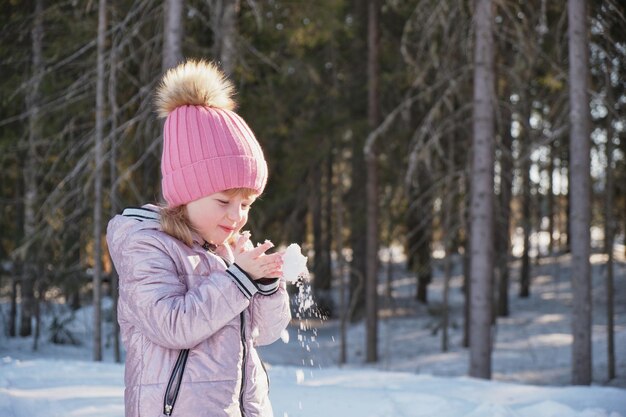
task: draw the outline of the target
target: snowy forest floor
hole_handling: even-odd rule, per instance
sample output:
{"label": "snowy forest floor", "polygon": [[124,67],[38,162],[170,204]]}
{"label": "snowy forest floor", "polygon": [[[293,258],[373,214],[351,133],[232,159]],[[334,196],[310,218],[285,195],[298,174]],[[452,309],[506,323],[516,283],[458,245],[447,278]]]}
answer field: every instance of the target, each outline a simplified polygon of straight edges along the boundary
{"label": "snowy forest floor", "polygon": [[[572,297],[570,277],[570,255],[564,255],[542,258],[532,265],[531,295],[527,298],[520,298],[518,280],[520,268],[519,259],[511,264],[509,307],[509,317],[499,317],[495,329],[495,344],[493,352],[493,380],[540,385],[568,385],[571,380],[571,323]],[[392,298],[380,297],[381,317],[379,324],[379,363],[364,366],[365,350],[365,326],[363,322],[349,326],[347,330],[347,367],[368,367],[391,371],[399,371],[440,376],[462,376],[467,374],[469,363],[469,350],[462,347],[463,331],[463,300],[460,262],[456,261],[450,285],[449,350],[444,353],[441,348],[442,333],[441,324],[443,277],[441,265],[435,262],[433,280],[428,288],[428,305],[415,301],[415,281],[400,262],[392,266]],[[593,325],[592,332],[593,384],[626,387],[626,264],[622,258],[614,263],[614,285],[616,366],[617,378],[608,382],[607,373],[606,255],[596,254],[592,256]],[[291,337],[295,335],[300,343],[278,343],[261,349],[263,358],[270,363],[288,364],[318,368],[337,366],[340,352],[340,322],[336,320],[316,321],[311,319],[308,330],[302,326],[290,329]],[[379,294],[385,294],[385,284],[380,284]],[[387,275],[386,266],[382,265],[382,272]]]}
{"label": "snowy forest floor", "polygon": [[[381,317],[379,324],[379,362],[365,365],[365,327],[363,322],[349,325],[347,331],[347,363],[341,367],[405,372],[446,377],[466,376],[469,362],[467,349],[462,347],[463,327],[463,303],[461,269],[459,261],[455,263],[449,294],[450,309],[449,350],[445,353],[441,351],[441,304],[443,289],[441,265],[435,261],[433,281],[429,288],[427,306],[415,301],[415,281],[402,263],[391,264],[392,298],[380,297]],[[542,258],[532,266],[531,297],[518,298],[519,261],[511,262],[510,316],[497,319],[493,357],[493,380],[539,385],[569,385],[571,376],[571,310],[570,255]],[[623,258],[615,261],[615,341],[618,378],[607,381],[605,255],[592,255],[593,319],[593,384],[626,388],[626,263]],[[340,322],[336,319],[310,319],[305,323],[294,320],[288,330],[290,342],[280,341],[260,349],[260,355],[270,366],[291,365],[312,373],[317,370],[337,367],[340,349]],[[63,327],[81,342],[79,346],[53,344],[47,341],[50,335],[50,324],[56,316],[57,321],[70,317],[65,306],[49,303],[43,308],[44,322],[38,350],[32,351],[32,338],[5,338],[8,306],[4,298],[0,316],[4,329],[0,330],[0,358],[15,360],[46,359],[71,359],[90,360],[92,353],[92,316],[90,307],[81,308]],[[104,362],[113,362],[110,318],[104,326],[105,341]],[[379,293],[384,295],[387,264],[382,263]],[[103,304],[110,317],[110,298]]]}

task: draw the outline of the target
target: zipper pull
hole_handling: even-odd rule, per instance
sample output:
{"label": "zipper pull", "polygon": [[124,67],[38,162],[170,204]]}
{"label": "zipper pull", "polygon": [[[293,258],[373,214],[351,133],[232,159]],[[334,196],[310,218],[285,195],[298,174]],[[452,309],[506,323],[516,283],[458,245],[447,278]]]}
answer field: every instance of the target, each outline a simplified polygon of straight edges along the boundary
{"label": "zipper pull", "polygon": [[172,412],[172,405],[168,404],[167,403],[164,407],[164,414],[168,416],[170,416]]}

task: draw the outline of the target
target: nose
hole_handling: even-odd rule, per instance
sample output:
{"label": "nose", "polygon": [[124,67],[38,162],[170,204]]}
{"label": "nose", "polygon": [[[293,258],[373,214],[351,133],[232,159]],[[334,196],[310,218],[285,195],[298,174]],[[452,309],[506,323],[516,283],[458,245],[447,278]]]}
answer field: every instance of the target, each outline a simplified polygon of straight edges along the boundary
{"label": "nose", "polygon": [[241,205],[239,204],[232,204],[229,208],[229,209],[227,213],[228,219],[233,221],[234,222],[239,222],[243,219],[245,215],[245,211]]}

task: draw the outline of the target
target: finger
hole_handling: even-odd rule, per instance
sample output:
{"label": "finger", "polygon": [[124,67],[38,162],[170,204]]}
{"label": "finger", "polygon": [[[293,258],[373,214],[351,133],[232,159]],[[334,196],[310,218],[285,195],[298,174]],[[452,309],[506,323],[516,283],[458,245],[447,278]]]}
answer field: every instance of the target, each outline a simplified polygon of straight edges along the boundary
{"label": "finger", "polygon": [[275,272],[277,271],[282,272],[283,265],[282,261],[278,260],[274,260],[265,264],[263,268],[264,268],[266,272]]}
{"label": "finger", "polygon": [[266,278],[278,278],[282,277],[282,268],[274,268],[264,274]]}
{"label": "finger", "polygon": [[232,248],[230,244],[226,244],[221,246],[220,247],[224,254],[223,256],[224,256],[228,259],[233,259],[234,255],[233,254]]}
{"label": "finger", "polygon": [[262,244],[261,244],[253,249],[249,251],[249,252],[253,259],[254,259],[265,253],[268,250],[274,246],[274,245],[271,241],[267,240]]}
{"label": "finger", "polygon": [[272,264],[270,264],[263,267],[262,268],[264,276],[268,277],[271,276],[267,274],[271,273],[274,273],[278,271],[282,271],[282,265]]}
{"label": "finger", "polygon": [[243,251],[247,242],[248,242],[250,238],[250,233],[247,231],[243,231],[239,236],[236,242],[235,246],[235,250],[238,254],[239,253]]}
{"label": "finger", "polygon": [[264,260],[266,264],[275,263],[283,264],[283,260],[282,255],[281,253],[273,253],[271,254],[266,254],[262,255],[263,259]]}

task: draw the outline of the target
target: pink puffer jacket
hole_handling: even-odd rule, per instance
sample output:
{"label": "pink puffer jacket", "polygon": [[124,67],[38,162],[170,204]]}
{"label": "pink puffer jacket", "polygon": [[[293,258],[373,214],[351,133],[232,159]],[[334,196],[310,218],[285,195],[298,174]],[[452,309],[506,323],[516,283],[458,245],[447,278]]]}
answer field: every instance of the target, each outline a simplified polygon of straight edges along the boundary
{"label": "pink puffer jacket", "polygon": [[265,285],[252,281],[235,265],[228,266],[222,258],[206,250],[196,241],[191,248],[160,230],[157,206],[145,206],[140,209],[128,209],[108,222],[107,237],[110,253],[120,278],[118,315],[123,343],[127,351],[125,374],[125,404],[127,417],[155,417],[164,415],[164,395],[181,350],[189,349],[188,357],[172,415],[190,417],[246,416],[273,416],[269,398],[269,379],[255,347],[276,341],[290,320],[289,301],[284,282],[275,280]]}

